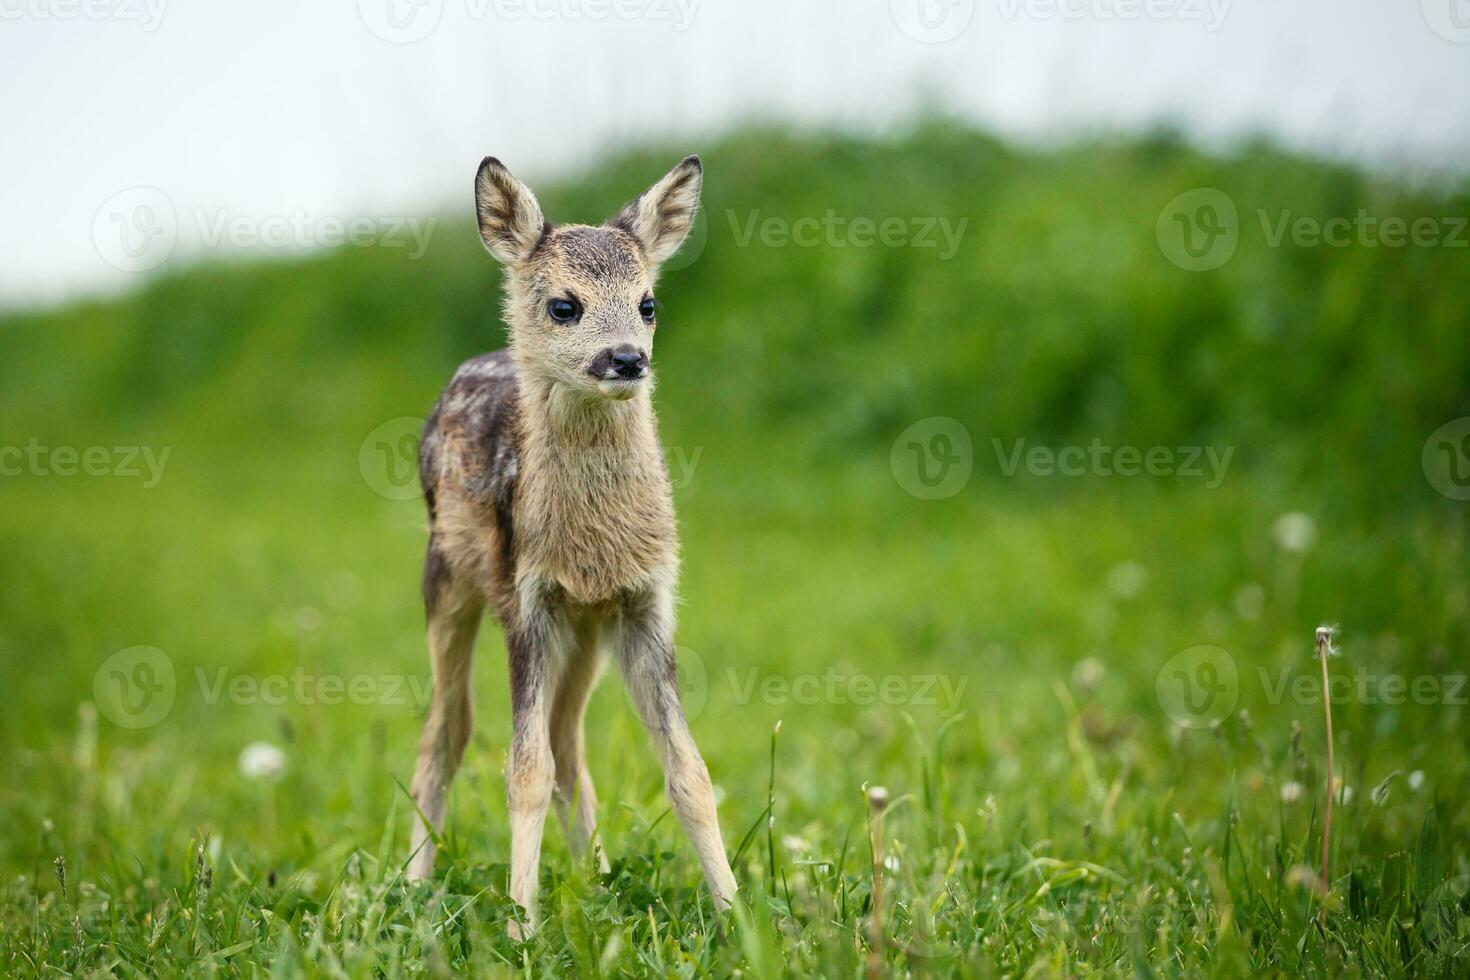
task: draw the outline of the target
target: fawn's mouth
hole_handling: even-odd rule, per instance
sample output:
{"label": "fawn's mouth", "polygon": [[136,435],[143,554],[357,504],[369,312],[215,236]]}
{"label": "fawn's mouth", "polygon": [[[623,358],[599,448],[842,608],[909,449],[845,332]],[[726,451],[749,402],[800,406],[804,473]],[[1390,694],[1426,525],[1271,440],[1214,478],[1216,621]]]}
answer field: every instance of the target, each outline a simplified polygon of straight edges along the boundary
{"label": "fawn's mouth", "polygon": [[626,400],[634,397],[643,385],[645,378],[641,377],[632,379],[618,378],[598,380],[597,389],[602,396],[616,400]]}

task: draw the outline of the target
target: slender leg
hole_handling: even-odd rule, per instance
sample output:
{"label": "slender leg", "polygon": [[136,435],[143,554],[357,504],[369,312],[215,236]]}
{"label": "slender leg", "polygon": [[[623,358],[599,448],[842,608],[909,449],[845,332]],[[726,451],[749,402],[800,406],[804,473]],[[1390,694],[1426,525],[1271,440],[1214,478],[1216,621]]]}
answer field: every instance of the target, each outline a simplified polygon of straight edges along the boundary
{"label": "slender leg", "polygon": [[[437,833],[442,829],[446,793],[463,757],[473,724],[471,670],[473,648],[484,605],[474,593],[457,592],[440,564],[435,575],[438,558],[431,548],[425,579],[425,594],[428,611],[428,638],[433,682],[431,700],[420,742],[418,758],[411,792],[418,807]],[[414,818],[411,855],[407,876],[415,881],[432,877],[436,849],[424,819]]]}
{"label": "slender leg", "polygon": [[680,702],[672,637],[672,596],[666,592],[628,601],[620,617],[617,653],[632,699],[650,735],[664,769],[667,792],[676,815],[693,846],[717,909],[729,909],[737,887],[719,830],[712,784],[705,764],[692,737]]}
{"label": "slender leg", "polygon": [[584,744],[584,719],[587,702],[601,672],[602,656],[597,644],[597,636],[578,637],[578,649],[562,673],[553,702],[550,720],[551,747],[555,762],[555,790],[553,798],[573,854],[579,858],[585,854],[589,845],[593,847],[599,870],[604,874],[610,871],[606,855],[594,836],[597,819],[597,800],[592,778],[586,764]]}
{"label": "slender leg", "polygon": [[512,719],[513,730],[506,775],[511,838],[510,897],[526,912],[527,931],[512,921],[508,932],[518,940],[535,928],[540,852],[545,819],[555,784],[555,767],[550,741],[550,691],[554,691],[565,653],[572,645],[564,617],[552,611],[538,595],[523,595],[520,623],[508,630]]}

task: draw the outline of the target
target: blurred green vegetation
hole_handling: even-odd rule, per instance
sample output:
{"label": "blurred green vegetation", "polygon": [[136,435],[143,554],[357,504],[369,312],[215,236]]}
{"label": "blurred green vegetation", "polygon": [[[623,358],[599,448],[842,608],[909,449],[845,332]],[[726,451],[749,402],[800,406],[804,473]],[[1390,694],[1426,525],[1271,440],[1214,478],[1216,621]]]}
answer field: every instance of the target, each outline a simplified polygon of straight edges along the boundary
{"label": "blurred green vegetation", "polygon": [[[663,807],[660,774],[613,680],[596,696],[588,736],[611,852],[621,865],[608,897],[576,879],[555,827],[548,830],[549,922],[534,952],[566,968],[598,950],[614,968],[645,973],[665,954],[692,969],[852,973],[866,894],[863,782],[915,796],[894,815],[895,969],[1106,971],[1409,973],[1454,967],[1421,911],[1437,887],[1469,871],[1465,702],[1444,694],[1422,703],[1353,695],[1335,706],[1340,774],[1355,794],[1335,819],[1333,913],[1321,930],[1295,864],[1315,865],[1323,775],[1320,701],[1271,695],[1280,677],[1312,676],[1311,631],[1322,621],[1342,626],[1340,672],[1463,680],[1470,597],[1466,504],[1436,492],[1419,461],[1432,431],[1470,413],[1470,248],[1271,245],[1259,218],[1470,215],[1466,191],[1429,191],[1259,145],[1207,156],[1170,134],[1028,151],[938,121],[886,141],[751,129],[705,145],[704,230],[660,286],[657,406],[670,459],[693,466],[676,491],[685,556],[680,642],[730,845],[759,829],[736,869],[753,907],[731,944],[710,941],[692,859]],[[503,344],[497,271],[469,222],[469,169],[463,211],[436,227],[428,252],[356,247],[277,263],[187,262],[124,296],[0,320],[0,445],[170,447],[164,477],[0,477],[0,687],[14,695],[0,718],[0,862],[13,908],[1,937],[12,967],[97,968],[116,957],[147,972],[172,972],[195,954],[249,940],[227,967],[329,959],[358,976],[386,958],[483,970],[517,960],[501,929],[506,832],[499,774],[508,730],[500,638],[487,627],[478,652],[479,728],[452,803],[441,913],[403,897],[381,859],[402,858],[418,709],[411,704],[208,703],[197,673],[427,677],[416,586],[424,537],[422,504],[378,495],[358,466],[365,440],[385,421],[424,414],[460,360]],[[994,446],[1232,447],[1226,478],[1006,475]],[[740,243],[748,222],[828,215],[968,222],[952,259],[940,248]],[[130,732],[86,709],[102,660],[139,643],[165,650],[179,675],[176,707],[158,727]],[[1155,684],[1171,656],[1202,643],[1224,648],[1238,667],[1239,708],[1214,729],[1181,730],[1161,711]],[[1168,201],[1201,186],[1222,189],[1240,209],[1239,248],[1220,269],[1188,273],[1165,258],[1154,229]],[[933,416],[957,419],[974,439],[974,475],[952,498],[918,500],[894,477],[889,450],[906,427]],[[580,179],[535,188],[554,220],[602,221],[686,151],[685,147],[635,151]],[[945,681],[959,703],[749,696],[747,680],[828,674]],[[75,939],[68,910],[81,881],[132,911]],[[256,739],[282,745],[288,765],[278,784],[243,779],[235,757]],[[323,921],[353,909],[391,924],[350,942]],[[773,841],[763,839],[770,733],[780,719]],[[199,899],[194,847],[210,851],[216,893]],[[487,903],[427,933],[421,922],[479,896]],[[929,906],[943,938],[919,944],[916,911]],[[72,871],[70,899],[49,871],[58,854]],[[1147,928],[1117,928],[1129,908]]]}

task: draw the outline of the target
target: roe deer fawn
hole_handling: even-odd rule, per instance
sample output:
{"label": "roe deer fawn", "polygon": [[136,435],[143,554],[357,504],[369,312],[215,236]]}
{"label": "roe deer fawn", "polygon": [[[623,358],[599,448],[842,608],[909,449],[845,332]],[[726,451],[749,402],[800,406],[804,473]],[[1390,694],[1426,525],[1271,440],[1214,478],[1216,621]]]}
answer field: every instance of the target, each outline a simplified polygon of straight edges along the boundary
{"label": "roe deer fawn", "polygon": [[712,784],[679,702],[673,641],[677,546],[670,488],[655,426],[649,358],[657,319],[652,291],[659,265],[676,252],[694,221],[702,182],[701,161],[690,155],[604,226],[551,225],[530,190],[492,156],[482,160],[475,183],[479,231],[486,249],[504,265],[510,349],[473,358],[459,368],[430,415],[420,448],[420,475],[432,525],[422,582],[434,685],[411,790],[424,819],[416,819],[408,876],[430,877],[447,793],[472,729],[471,656],[483,608],[488,605],[504,627],[508,650],[512,731],[506,774],[511,841],[509,893],[534,929],[539,856],[546,811],[554,800],[574,854],[593,846],[603,870],[608,866],[594,835],[597,803],[583,748],[583,713],[608,651],[617,660],[634,703],[660,758],[672,807],[692,843],[717,908],[728,908],[737,889],[718,827]]}

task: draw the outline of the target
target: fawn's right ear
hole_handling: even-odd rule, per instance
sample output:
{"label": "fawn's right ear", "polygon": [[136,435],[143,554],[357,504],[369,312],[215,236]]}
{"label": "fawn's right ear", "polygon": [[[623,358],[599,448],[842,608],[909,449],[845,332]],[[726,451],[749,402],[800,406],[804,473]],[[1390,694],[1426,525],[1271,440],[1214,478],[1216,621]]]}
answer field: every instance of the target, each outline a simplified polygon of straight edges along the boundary
{"label": "fawn's right ear", "polygon": [[524,262],[531,255],[548,226],[534,194],[495,157],[487,156],[481,162],[475,180],[476,204],[480,236],[487,250],[502,263],[511,266]]}

